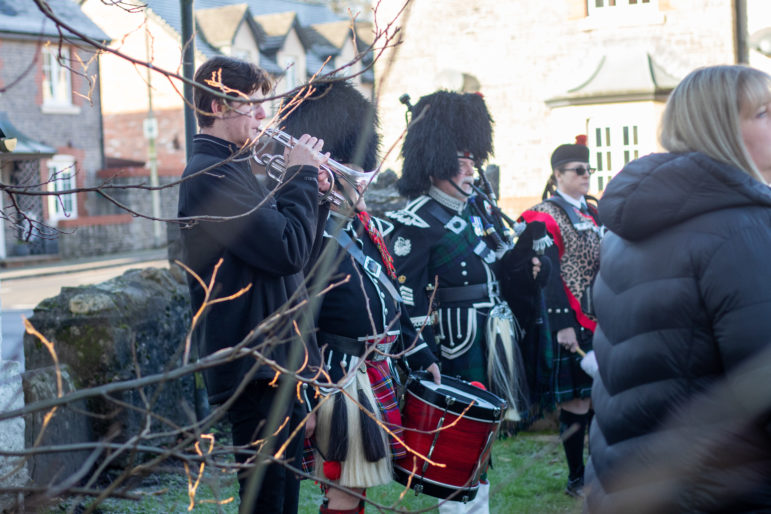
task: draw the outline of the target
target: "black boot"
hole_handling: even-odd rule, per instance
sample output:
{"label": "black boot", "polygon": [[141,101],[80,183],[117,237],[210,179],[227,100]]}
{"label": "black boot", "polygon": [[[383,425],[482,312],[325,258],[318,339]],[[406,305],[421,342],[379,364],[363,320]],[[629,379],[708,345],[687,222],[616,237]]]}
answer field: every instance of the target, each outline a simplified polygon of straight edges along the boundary
{"label": "black boot", "polygon": [[584,441],[587,425],[590,418],[590,414],[574,414],[563,409],[560,412],[560,435],[563,441],[563,445],[568,466],[569,477],[565,492],[569,495],[575,497],[583,497],[583,484],[584,466],[583,457]]}

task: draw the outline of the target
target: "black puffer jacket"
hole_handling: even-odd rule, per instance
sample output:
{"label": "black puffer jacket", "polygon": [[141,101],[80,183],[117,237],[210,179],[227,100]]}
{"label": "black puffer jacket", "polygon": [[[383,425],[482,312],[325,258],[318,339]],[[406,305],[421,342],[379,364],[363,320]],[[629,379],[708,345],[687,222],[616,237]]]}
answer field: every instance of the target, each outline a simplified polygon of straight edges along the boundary
{"label": "black puffer jacket", "polygon": [[586,474],[589,512],[724,512],[771,511],[771,189],[737,169],[698,153],[649,155],[631,163],[611,181],[599,205],[601,219],[610,231],[602,245],[600,271],[594,286],[594,300],[599,323],[594,342],[600,373],[593,386],[594,421],[590,432],[591,458]]}

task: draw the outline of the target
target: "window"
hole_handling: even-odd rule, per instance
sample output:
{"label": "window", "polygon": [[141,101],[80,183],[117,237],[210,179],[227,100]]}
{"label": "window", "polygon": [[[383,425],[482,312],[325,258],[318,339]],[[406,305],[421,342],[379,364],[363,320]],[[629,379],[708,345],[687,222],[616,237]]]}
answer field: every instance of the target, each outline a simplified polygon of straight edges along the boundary
{"label": "window", "polygon": [[640,156],[640,129],[638,125],[626,124],[624,125],[615,125],[595,126],[590,132],[589,145],[593,152],[593,165],[597,170],[592,179],[592,190],[599,192],[603,191],[610,179],[628,163]]}
{"label": "window", "polygon": [[285,71],[284,80],[285,92],[295,88],[297,85],[297,59],[293,56],[286,56],[282,58],[281,66]]}
{"label": "window", "polygon": [[587,0],[588,14],[592,16],[634,15],[635,16],[651,11],[657,11],[658,7],[658,0]]}
{"label": "window", "polygon": [[[48,190],[54,192],[76,189],[76,170],[74,158],[68,155],[63,155],[57,154],[48,161],[48,175],[49,179]],[[73,218],[77,217],[77,197],[75,193],[67,193],[69,194],[53,195],[48,197],[48,215],[50,221],[56,221],[63,218]]]}
{"label": "window", "polygon": [[72,105],[71,74],[69,67],[70,65],[70,56],[69,49],[64,47],[60,48],[56,45],[49,45],[43,49],[42,55],[43,59],[43,105],[68,106]]}
{"label": "window", "polygon": [[620,7],[627,6],[648,4],[655,3],[655,0],[590,0],[590,3],[593,2],[595,8],[612,7]]}

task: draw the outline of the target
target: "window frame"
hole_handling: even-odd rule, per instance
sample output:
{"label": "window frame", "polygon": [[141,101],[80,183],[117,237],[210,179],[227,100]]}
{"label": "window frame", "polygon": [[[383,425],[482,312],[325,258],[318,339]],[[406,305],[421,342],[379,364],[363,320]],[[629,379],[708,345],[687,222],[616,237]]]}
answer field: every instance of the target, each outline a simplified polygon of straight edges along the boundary
{"label": "window frame", "polygon": [[81,111],[73,102],[73,82],[72,71],[65,65],[72,62],[70,47],[48,44],[42,48],[42,75],[41,88],[42,104],[41,108],[44,113],[51,114],[61,113],[66,114],[76,114]]}
{"label": "window frame", "polygon": [[[643,13],[654,12],[659,12],[659,0],[587,0],[587,16],[591,17],[604,16],[628,16],[630,13],[636,16]],[[600,2],[604,5],[599,6],[596,4]]]}
{"label": "window frame", "polygon": [[590,190],[593,192],[602,193],[610,180],[629,162],[643,155],[643,146],[641,142],[642,131],[646,129],[641,121],[617,123],[601,121],[599,123],[590,121],[588,133],[589,135],[588,142],[590,149],[590,165],[596,169],[590,181]]}

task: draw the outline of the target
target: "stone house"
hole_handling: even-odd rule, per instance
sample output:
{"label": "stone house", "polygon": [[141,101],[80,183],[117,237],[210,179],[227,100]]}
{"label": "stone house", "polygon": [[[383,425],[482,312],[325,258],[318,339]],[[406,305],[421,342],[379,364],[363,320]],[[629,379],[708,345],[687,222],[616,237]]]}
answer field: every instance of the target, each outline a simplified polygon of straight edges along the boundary
{"label": "stone house", "polygon": [[[351,21],[342,18],[320,3],[285,0],[249,0],[241,3],[219,0],[196,0],[194,13],[196,66],[213,55],[228,55],[256,62],[274,77],[276,96],[293,89],[321,70],[330,71],[348,62],[366,47],[371,27],[365,23],[356,23],[354,32]],[[105,161],[107,166],[98,173],[100,178],[117,183],[156,182],[161,185],[171,184],[180,176],[185,164],[185,131],[181,80],[133,64],[121,56],[104,53],[100,58]],[[152,62],[155,67],[181,74],[182,50],[180,2],[153,0],[132,3],[124,1],[122,7],[97,0],[84,0],[80,6],[112,40],[111,47],[129,57]],[[124,191],[124,200],[138,212],[167,220],[176,216],[177,192],[175,186],[161,189],[156,198],[146,191]],[[154,227],[128,243],[134,249],[162,246],[167,240],[167,223],[134,220]],[[355,77],[351,80],[368,96],[372,96],[374,77],[372,70],[363,71],[361,62],[341,72]],[[270,111],[275,111],[278,101],[270,103]]]}
{"label": "stone house", "polygon": [[[101,139],[101,100],[97,61],[93,49],[77,35],[65,29],[60,34],[53,22],[45,17],[33,2],[0,0],[0,128],[6,137],[17,139],[14,151],[0,153],[0,182],[8,186],[27,187],[34,193],[41,190],[58,191],[94,185],[98,170],[104,166]],[[56,253],[61,240],[57,231],[71,232],[78,219],[108,213],[97,197],[83,193],[53,196],[3,194],[0,222],[0,262],[19,255]],[[79,10],[74,2],[64,0],[50,4],[54,12],[80,35],[102,41],[108,37]]]}
{"label": "stone house", "polygon": [[[397,100],[404,92],[414,100],[441,88],[482,92],[495,121],[495,155],[491,162],[500,166],[501,206],[512,217],[538,201],[549,173],[549,156],[557,145],[574,141],[575,135],[588,134],[593,166],[599,170],[592,178],[592,194],[601,194],[609,179],[631,159],[660,150],[657,140],[658,123],[669,93],[682,77],[698,66],[742,62],[771,71],[771,3],[766,0],[556,0],[545,2],[530,0],[443,0],[440,13],[435,1],[413,0],[399,19],[404,38],[387,76],[376,66],[385,146],[395,142],[404,128],[404,106]],[[400,0],[383,0],[378,17],[381,24],[394,17],[403,4]],[[401,167],[396,151],[384,165],[400,171]]]}

